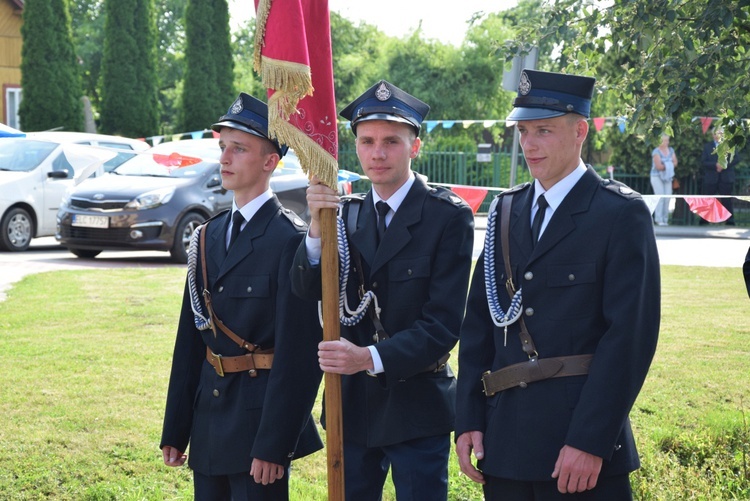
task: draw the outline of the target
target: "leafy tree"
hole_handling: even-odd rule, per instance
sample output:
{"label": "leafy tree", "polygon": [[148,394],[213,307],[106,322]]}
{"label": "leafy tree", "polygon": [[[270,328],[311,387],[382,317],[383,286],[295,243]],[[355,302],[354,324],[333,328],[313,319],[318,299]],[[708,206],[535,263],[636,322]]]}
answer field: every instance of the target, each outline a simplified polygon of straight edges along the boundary
{"label": "leafy tree", "polygon": [[124,135],[130,137],[141,137],[154,135],[158,130],[159,111],[158,90],[156,72],[156,29],[154,15],[153,0],[105,0],[104,9],[106,17],[102,69],[101,128],[104,133]]}
{"label": "leafy tree", "polygon": [[560,45],[560,61],[567,70],[595,75],[601,92],[613,94],[611,111],[628,117],[629,131],[656,136],[663,130],[675,137],[675,130],[688,125],[695,116],[713,116],[719,119],[726,132],[722,152],[745,145],[748,134],[747,119],[750,115],[750,82],[747,78],[750,62],[746,52],[750,42],[749,0],[656,0],[648,2],[616,0],[604,8],[585,0],[556,0],[544,10],[546,23],[524,24],[516,40],[503,46],[501,53],[506,59],[530,46],[554,42],[573,33],[573,38]]}
{"label": "leafy tree", "polygon": [[226,111],[235,97],[233,82],[233,64],[229,31],[228,5],[226,0],[188,0],[186,11],[186,41],[185,60],[186,68],[182,99],[182,109],[183,115],[182,126],[185,131],[201,130],[207,127]]}
{"label": "leafy tree", "polygon": [[68,11],[67,0],[26,0],[24,7],[23,20],[21,31],[23,41],[21,71],[22,75],[23,98],[20,104],[19,113],[23,129],[29,131],[61,128],[66,130],[79,131],[83,129],[83,115],[81,82],[72,40],[71,21]]}

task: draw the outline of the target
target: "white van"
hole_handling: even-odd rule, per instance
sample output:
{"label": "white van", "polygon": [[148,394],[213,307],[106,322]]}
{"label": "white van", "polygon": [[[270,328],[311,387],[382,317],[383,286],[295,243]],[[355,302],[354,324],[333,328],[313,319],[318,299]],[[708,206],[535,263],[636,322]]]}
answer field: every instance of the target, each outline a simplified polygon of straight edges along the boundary
{"label": "white van", "polygon": [[[94,156],[105,150],[109,158],[99,170],[101,172],[110,170],[139,152],[150,148],[145,141],[115,136],[58,131],[26,133],[26,137],[12,137],[0,138],[0,251],[23,251],[27,249],[32,238],[55,235],[57,213],[61,201],[67,190],[92,173],[90,166],[93,162],[77,162],[73,157],[85,157],[88,151]],[[90,145],[98,148],[69,147],[65,145]]]}

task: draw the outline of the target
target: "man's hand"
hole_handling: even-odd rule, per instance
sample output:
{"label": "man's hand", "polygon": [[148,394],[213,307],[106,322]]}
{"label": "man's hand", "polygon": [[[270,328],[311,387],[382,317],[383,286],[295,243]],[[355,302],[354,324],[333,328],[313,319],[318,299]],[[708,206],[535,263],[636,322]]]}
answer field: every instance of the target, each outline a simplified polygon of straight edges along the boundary
{"label": "man's hand", "polygon": [[313,176],[310,181],[310,185],[307,189],[306,197],[311,217],[309,228],[309,235],[313,238],[320,238],[321,234],[320,225],[320,210],[327,208],[337,210],[340,200],[336,191],[323,184],[317,176]]}
{"label": "man's hand", "polygon": [[471,431],[463,433],[459,436],[456,442],[456,451],[461,471],[469,477],[473,481],[481,484],[485,483],[483,475],[473,464],[471,460],[471,455],[472,449],[477,460],[484,458],[483,441],[483,433],[478,431]]}
{"label": "man's hand", "polygon": [[258,459],[259,458],[253,458],[249,474],[253,477],[255,482],[265,485],[273,484],[277,480],[282,478],[284,474],[284,467],[281,465]]}
{"label": "man's hand", "polygon": [[319,343],[318,348],[319,364],[322,371],[331,373],[351,375],[364,370],[372,370],[374,366],[370,352],[368,348],[356,346],[345,338],[335,341],[324,341]]}
{"label": "man's hand", "polygon": [[166,466],[177,467],[183,465],[187,459],[187,455],[175,448],[170,446],[165,446],[162,448],[163,456],[163,460]]}
{"label": "man's hand", "polygon": [[597,483],[599,474],[601,470],[603,459],[601,458],[566,445],[561,450],[555,465],[552,478],[558,478],[558,491],[563,494],[570,493],[582,492],[593,489]]}

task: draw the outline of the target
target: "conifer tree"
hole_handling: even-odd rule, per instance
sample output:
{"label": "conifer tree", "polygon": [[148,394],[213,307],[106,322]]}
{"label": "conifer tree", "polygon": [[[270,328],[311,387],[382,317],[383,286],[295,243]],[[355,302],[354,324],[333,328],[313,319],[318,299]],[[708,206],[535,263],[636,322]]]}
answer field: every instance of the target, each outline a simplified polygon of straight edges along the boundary
{"label": "conifer tree", "polygon": [[102,63],[102,72],[101,129],[102,133],[122,135],[129,137],[143,137],[157,134],[159,115],[158,84],[156,73],[156,29],[153,0],[106,0],[104,5],[105,19],[104,53]]}
{"label": "conifer tree", "polygon": [[59,128],[63,130],[74,131],[83,131],[83,114],[81,81],[72,38],[71,23],[67,0],[26,0],[24,7],[23,20],[21,31],[23,41],[21,65],[23,96],[19,109],[21,126],[26,132]]}
{"label": "conifer tree", "polygon": [[234,97],[233,82],[233,64],[230,39],[228,6],[226,0],[189,0],[186,10],[186,41],[185,58],[186,66],[182,102],[183,119],[182,124],[184,131],[194,131],[206,128],[228,109]]}

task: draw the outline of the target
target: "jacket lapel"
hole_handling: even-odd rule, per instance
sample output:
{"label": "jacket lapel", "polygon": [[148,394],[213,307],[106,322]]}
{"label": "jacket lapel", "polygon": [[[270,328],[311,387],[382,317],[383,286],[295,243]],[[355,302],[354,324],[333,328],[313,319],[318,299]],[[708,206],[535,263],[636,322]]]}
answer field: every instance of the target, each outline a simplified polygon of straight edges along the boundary
{"label": "jacket lapel", "polygon": [[221,278],[245,258],[253,253],[253,240],[263,235],[272,219],[281,207],[276,196],[266,202],[256,213],[240,233],[232,247],[225,254],[225,258],[219,267],[219,273],[218,278]]}
{"label": "jacket lapel", "polygon": [[577,228],[573,216],[588,211],[594,194],[601,179],[592,168],[588,167],[587,171],[566,196],[561,204],[555,211],[532,253],[531,260],[536,259],[551,249],[560,241]]}
{"label": "jacket lapel", "polygon": [[410,228],[421,220],[423,206],[429,189],[426,184],[423,177],[417,175],[414,183],[410,189],[401,205],[388,226],[386,233],[375,254],[372,269],[372,273],[384,266],[406,246],[412,239]]}

